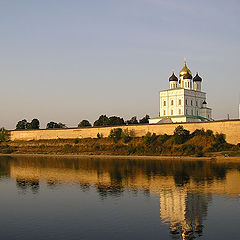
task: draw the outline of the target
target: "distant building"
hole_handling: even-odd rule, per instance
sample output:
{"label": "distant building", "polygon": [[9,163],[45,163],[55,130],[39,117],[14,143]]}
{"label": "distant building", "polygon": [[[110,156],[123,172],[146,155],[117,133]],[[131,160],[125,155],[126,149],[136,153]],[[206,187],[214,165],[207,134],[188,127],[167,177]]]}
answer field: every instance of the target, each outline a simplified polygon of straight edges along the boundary
{"label": "distant building", "polygon": [[190,122],[209,121],[213,120],[212,117],[212,109],[207,107],[206,97],[206,93],[201,91],[202,78],[197,74],[193,79],[191,71],[187,67],[185,59],[184,66],[180,72],[178,79],[173,72],[169,79],[170,89],[161,91],[160,93],[159,112],[159,117],[150,119],[149,122],[151,124],[155,123],[174,122]]}

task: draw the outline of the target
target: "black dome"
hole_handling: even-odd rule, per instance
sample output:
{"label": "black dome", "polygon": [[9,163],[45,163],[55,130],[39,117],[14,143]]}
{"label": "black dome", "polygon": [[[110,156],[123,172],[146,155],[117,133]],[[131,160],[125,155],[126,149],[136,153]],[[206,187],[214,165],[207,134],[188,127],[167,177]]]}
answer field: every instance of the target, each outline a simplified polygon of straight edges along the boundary
{"label": "black dome", "polygon": [[169,81],[178,81],[178,79],[173,72],[169,79]]}
{"label": "black dome", "polygon": [[183,77],[183,79],[192,79],[192,75],[190,73],[186,73]]}
{"label": "black dome", "polygon": [[198,74],[198,72],[195,77],[194,76],[193,81],[200,81],[201,83],[202,79]]}

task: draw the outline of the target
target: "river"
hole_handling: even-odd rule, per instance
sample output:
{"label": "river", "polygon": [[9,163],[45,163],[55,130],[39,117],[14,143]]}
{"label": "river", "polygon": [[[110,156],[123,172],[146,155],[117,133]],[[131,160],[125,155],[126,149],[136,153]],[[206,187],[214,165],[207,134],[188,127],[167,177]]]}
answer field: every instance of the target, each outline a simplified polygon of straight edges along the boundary
{"label": "river", "polygon": [[0,156],[0,238],[6,240],[26,240],[30,239],[39,240],[45,239],[49,240],[102,239],[106,240],[135,239],[203,239],[234,240],[240,239],[239,233],[240,217],[240,161],[179,160],[129,159],[80,158],[62,157],[40,157],[24,156],[6,157]]}

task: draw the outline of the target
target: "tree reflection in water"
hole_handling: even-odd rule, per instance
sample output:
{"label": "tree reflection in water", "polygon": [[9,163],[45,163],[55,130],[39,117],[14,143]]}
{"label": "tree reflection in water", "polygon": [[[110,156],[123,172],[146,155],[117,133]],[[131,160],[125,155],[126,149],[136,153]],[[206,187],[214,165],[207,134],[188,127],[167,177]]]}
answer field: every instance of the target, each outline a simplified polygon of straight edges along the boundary
{"label": "tree reflection in water", "polygon": [[25,193],[29,188],[34,194],[38,193],[40,187],[39,182],[38,180],[28,180],[30,181],[24,180],[16,179],[16,184],[18,189],[22,191],[22,193]]}
{"label": "tree reflection in water", "polygon": [[15,179],[17,186],[23,193],[30,189],[34,193],[39,193],[39,179],[46,182],[49,189],[53,189],[62,183],[67,182],[76,183],[84,193],[94,187],[102,200],[110,197],[119,198],[125,190],[131,190],[131,193],[136,195],[140,191],[146,196],[150,196],[151,194],[160,195],[160,217],[162,222],[170,225],[170,234],[173,239],[191,239],[202,235],[203,231],[203,222],[207,215],[208,205],[211,200],[211,193],[240,195],[240,188],[236,183],[233,187],[232,183],[240,181],[240,162],[195,161],[173,160],[164,160],[104,159],[87,158],[83,159],[69,158],[49,158],[45,157],[37,158],[18,157],[10,159],[3,159],[0,163],[0,177],[7,175]]}

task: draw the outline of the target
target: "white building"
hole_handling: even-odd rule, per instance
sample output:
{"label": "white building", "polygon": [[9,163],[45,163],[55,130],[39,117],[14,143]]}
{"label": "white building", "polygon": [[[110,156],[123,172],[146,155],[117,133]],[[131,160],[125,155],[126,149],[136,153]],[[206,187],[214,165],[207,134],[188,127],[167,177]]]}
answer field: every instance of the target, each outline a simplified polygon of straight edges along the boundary
{"label": "white building", "polygon": [[166,90],[160,92],[159,113],[159,117],[150,119],[149,122],[151,124],[155,123],[174,122],[190,122],[209,121],[213,120],[212,117],[212,109],[207,107],[206,97],[206,93],[201,91],[202,78],[197,74],[193,79],[191,71],[188,68],[185,60],[184,65],[179,75],[179,79],[175,76],[174,71],[169,79],[170,89]]}

